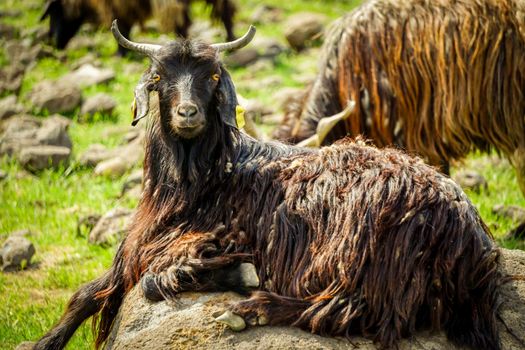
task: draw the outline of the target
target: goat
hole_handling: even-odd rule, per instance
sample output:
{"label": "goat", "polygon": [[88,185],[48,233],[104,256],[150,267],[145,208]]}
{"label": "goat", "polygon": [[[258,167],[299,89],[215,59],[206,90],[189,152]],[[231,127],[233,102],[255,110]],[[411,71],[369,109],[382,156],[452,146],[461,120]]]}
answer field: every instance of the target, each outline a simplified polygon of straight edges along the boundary
{"label": "goat", "polygon": [[432,165],[439,166],[447,174],[450,161],[461,159],[474,149],[485,151],[494,149],[509,157],[516,168],[521,189],[525,195],[525,65],[525,2],[515,0],[470,0],[466,1],[446,0],[442,1],[420,0],[372,0],[336,21],[328,32],[319,63],[319,72],[315,81],[286,113],[281,125],[274,133],[275,138],[294,143],[307,139],[313,135],[323,117],[335,114],[343,109],[349,99],[357,103],[350,116],[330,130],[323,143],[328,145],[341,137],[363,135],[380,147],[394,145],[421,156]]}
{"label": "goat", "polygon": [[253,291],[250,298],[235,304],[217,319],[236,330],[255,325],[294,325],[316,333],[334,336],[360,333],[386,347],[394,346],[401,337],[409,336],[420,328],[444,329],[451,341],[477,349],[500,349],[496,320],[501,274],[497,271],[499,252],[474,206],[455,183],[418,159],[393,149],[381,149],[346,140],[325,148],[313,149],[256,140],[238,130],[235,114],[237,102],[234,84],[218,57],[220,51],[237,49],[247,44],[256,32],[253,27],[241,38],[231,43],[208,45],[193,41],[171,42],[164,46],[135,43],[123,38],[114,22],[112,32],[122,46],[151,57],[151,64],[136,87],[133,125],[150,113],[145,148],[143,195],[128,233],[119,248],[109,272],[76,291],[59,323],[37,343],[36,349],[61,348],[82,321],[95,314],[97,323],[97,349],[105,342],[123,298],[134,286],[140,284],[146,298],[155,301],[174,298],[182,291],[210,291],[233,290],[245,294]]}
{"label": "goat", "polygon": [[[109,25],[111,19],[116,18],[120,21],[123,34],[128,37],[134,23],[142,24],[153,14],[157,17],[164,32],[174,30],[176,34],[185,38],[188,34],[188,30],[191,24],[190,13],[190,0],[149,0],[145,1],[137,0],[47,0],[41,19],[50,18],[48,35],[58,49],[64,49],[68,43],[75,35],[83,23],[91,23],[104,26]],[[233,21],[236,9],[231,0],[206,0],[206,3],[212,6],[212,17],[222,20],[226,31],[228,40],[234,40]],[[125,54],[125,49],[119,46],[119,54]]]}

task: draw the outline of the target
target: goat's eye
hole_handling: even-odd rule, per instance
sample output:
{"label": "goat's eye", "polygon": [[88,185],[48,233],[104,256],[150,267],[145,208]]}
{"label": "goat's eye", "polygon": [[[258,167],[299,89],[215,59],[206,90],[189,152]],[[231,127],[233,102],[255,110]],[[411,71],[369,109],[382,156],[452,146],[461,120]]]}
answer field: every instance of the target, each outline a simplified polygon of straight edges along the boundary
{"label": "goat's eye", "polygon": [[214,81],[218,81],[220,77],[219,74],[214,74],[213,73],[212,78]]}
{"label": "goat's eye", "polygon": [[154,82],[158,82],[161,78],[160,79],[160,75],[156,74],[155,73],[152,77],[152,79]]}

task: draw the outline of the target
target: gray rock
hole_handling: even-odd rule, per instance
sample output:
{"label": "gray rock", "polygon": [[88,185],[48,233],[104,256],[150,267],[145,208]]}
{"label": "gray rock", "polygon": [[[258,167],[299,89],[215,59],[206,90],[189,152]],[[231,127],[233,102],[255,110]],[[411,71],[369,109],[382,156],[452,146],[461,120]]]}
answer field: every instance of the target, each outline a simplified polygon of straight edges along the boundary
{"label": "gray rock", "polygon": [[228,66],[235,67],[243,67],[256,62],[259,56],[257,50],[251,47],[249,47],[242,50],[236,51],[226,57],[224,61]]}
{"label": "gray rock", "polygon": [[86,99],[82,105],[80,113],[82,115],[88,115],[92,116],[96,113],[107,114],[111,114],[116,107],[117,103],[112,97],[108,95],[103,93],[98,94],[93,96]]}
{"label": "gray rock", "polygon": [[92,244],[107,245],[119,242],[127,228],[128,225],[134,214],[134,212],[128,209],[116,208],[102,216],[90,233],[88,240]]}
{"label": "gray rock", "polygon": [[94,174],[99,175],[114,177],[122,176],[126,172],[134,167],[142,161],[144,154],[143,142],[144,138],[144,134],[142,134],[129,143],[109,150],[100,145],[92,146],[81,156],[80,160],[81,164],[88,166],[95,166]]}
{"label": "gray rock", "polygon": [[0,155],[17,156],[24,147],[34,146],[38,145],[38,141],[36,139],[36,135],[41,125],[41,120],[33,116],[27,115],[18,115],[10,118],[1,124],[1,128],[4,132],[0,138]]}
{"label": "gray rock", "polygon": [[7,92],[12,93],[18,94],[22,84],[25,71],[25,67],[19,63],[15,63],[0,69],[0,94],[3,94]]}
{"label": "gray rock", "polygon": [[41,145],[37,146],[24,147],[20,152],[19,161],[24,168],[31,171],[38,171],[49,168],[57,168],[62,164],[66,164],[71,154],[71,149],[66,147],[58,146],[48,146]]}
{"label": "gray rock", "polygon": [[262,4],[257,6],[254,10],[251,16],[251,23],[257,24],[260,23],[277,23],[282,21],[283,15],[283,10],[277,7]]}
{"label": "gray rock", "polygon": [[19,63],[26,67],[32,67],[36,60],[46,57],[53,57],[53,50],[45,50],[42,45],[38,44],[34,45],[31,45],[31,40],[17,41],[19,40],[9,40],[4,46],[4,50],[6,54],[8,61],[12,63]]}
{"label": "gray rock", "polygon": [[8,271],[19,270],[24,268],[30,264],[31,259],[35,252],[35,249],[32,243],[24,237],[18,235],[16,236],[10,236],[4,243],[0,252],[0,263],[2,266],[3,271]]}
{"label": "gray rock", "polygon": [[53,115],[45,120],[43,124],[36,134],[36,139],[39,145],[49,145],[66,147],[70,149],[72,148],[72,143],[67,130],[69,126],[70,121],[63,117],[59,115]]}
{"label": "gray rock", "polygon": [[21,343],[14,349],[17,350],[33,350],[34,346],[37,343],[35,342],[29,341],[25,341]]}
{"label": "gray rock", "polygon": [[498,215],[510,218],[515,221],[520,222],[525,222],[525,208],[519,206],[513,205],[506,205],[498,204],[500,205],[496,205],[492,208],[492,212]]}
{"label": "gray rock", "polygon": [[79,107],[82,99],[81,91],[77,85],[73,84],[68,84],[63,81],[60,80],[56,81],[44,81],[37,84],[33,87],[33,89],[29,95],[30,102],[38,109],[46,109],[51,113],[66,113],[72,111],[76,108]]}
{"label": "gray rock", "polygon": [[317,13],[304,12],[295,14],[289,17],[284,25],[285,30],[284,34],[286,39],[291,47],[296,50],[301,50],[308,46],[311,41],[317,38],[322,34],[326,17]]}
{"label": "gray rock", "polygon": [[115,78],[115,73],[112,69],[108,68],[99,68],[92,65],[93,64],[87,64],[83,65],[74,71],[67,74],[61,77],[60,81],[67,84],[76,85],[80,87],[85,87],[109,82]]}
{"label": "gray rock", "polygon": [[256,37],[253,41],[250,46],[253,47],[261,58],[273,58],[286,51],[286,49],[280,42],[273,38],[263,37]]}
{"label": "gray rock", "polygon": [[67,49],[73,51],[79,50],[88,49],[88,51],[91,51],[97,47],[99,43],[98,42],[93,36],[81,35],[75,35],[69,42],[67,46]]}
{"label": "gray rock", "polygon": [[33,45],[36,43],[42,42],[46,40],[48,36],[48,29],[47,27],[43,25],[38,25],[40,26],[32,26],[28,28],[22,30],[20,35],[24,38],[29,39],[29,42]]}
{"label": "gray rock", "polygon": [[6,23],[0,22],[0,38],[3,38],[9,40],[16,38],[19,34],[18,28],[14,26],[10,25]]}
{"label": "gray rock", "polygon": [[468,189],[478,193],[482,190],[488,190],[488,184],[486,179],[480,174],[471,170],[466,171],[460,171],[455,174],[453,178],[464,190]]}
{"label": "gray rock", "polygon": [[138,169],[134,171],[126,178],[126,179],[123,185],[121,193],[123,195],[130,190],[138,186],[141,187],[142,182],[143,178],[143,171],[142,169]]}
{"label": "gray rock", "polygon": [[[239,301],[241,297],[233,293],[180,293],[175,303],[165,301],[154,303],[145,299],[140,288],[136,286],[125,298],[120,308],[106,347],[107,350],[135,349],[211,349],[217,350],[266,349],[347,349],[376,350],[377,348],[372,341],[355,336],[348,340],[340,338],[322,337],[291,327],[257,326],[235,333],[213,320],[225,310],[228,303]],[[514,280],[502,286],[502,305],[499,312],[506,325],[500,322],[499,327],[502,344],[502,349],[522,349],[525,335],[525,280]],[[447,341],[444,333],[419,331],[414,338],[402,340],[398,348],[402,350],[460,349]],[[510,275],[522,275],[525,267],[525,252],[518,250],[510,250],[502,249],[501,272]],[[521,344],[510,332],[521,338]]]}
{"label": "gray rock", "polygon": [[0,120],[2,120],[10,117],[14,115],[22,113],[24,111],[24,107],[21,104],[17,103],[17,98],[15,95],[11,95],[4,98],[0,99]]}

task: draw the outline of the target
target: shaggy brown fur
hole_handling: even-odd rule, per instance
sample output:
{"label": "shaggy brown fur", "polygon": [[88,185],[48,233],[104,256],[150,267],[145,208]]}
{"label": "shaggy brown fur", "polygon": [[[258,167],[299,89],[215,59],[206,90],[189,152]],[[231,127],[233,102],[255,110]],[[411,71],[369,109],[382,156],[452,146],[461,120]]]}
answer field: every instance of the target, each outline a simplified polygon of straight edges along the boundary
{"label": "shaggy brown fur", "polygon": [[[147,297],[153,300],[173,297],[184,290],[243,290],[235,268],[242,261],[252,262],[256,267],[260,281],[259,289],[250,298],[231,307],[250,324],[295,325],[319,334],[347,336],[360,333],[386,347],[393,347],[400,338],[411,336],[419,328],[443,329],[453,342],[477,349],[500,349],[496,322],[500,277],[497,270],[499,253],[475,208],[456,184],[419,160],[392,149],[383,150],[346,140],[330,147],[314,150],[257,141],[242,133],[234,126],[236,98],[233,83],[210,46],[188,42],[170,44],[161,49],[140,81],[159,94],[159,112],[151,114],[146,145],[144,192],[134,220],[109,272],[103,277],[80,289],[72,299],[61,321],[37,344],[36,349],[63,347],[68,338],[85,318],[96,314],[98,321],[97,348],[105,341],[124,295],[140,281]],[[198,110],[205,113],[205,128],[189,137],[173,125],[179,117],[171,112],[183,102],[182,95],[198,104]],[[187,80],[188,71],[193,78],[190,94],[179,91]],[[221,71],[218,83],[209,77]]]}
{"label": "shaggy brown fur", "polygon": [[[486,151],[493,149],[511,157],[517,149],[525,150],[525,2],[518,0],[372,0],[335,22],[327,36],[320,62],[320,72],[304,103],[288,112],[281,128],[275,134],[279,139],[295,142],[305,139],[315,132],[319,119],[340,112],[349,99],[358,103],[352,116],[333,129],[325,143],[330,143],[346,135],[364,135],[380,147],[396,145],[412,153],[420,154],[431,164],[446,167],[451,160],[463,158],[467,153],[475,149]],[[525,182],[525,166],[518,167],[518,171]]]}

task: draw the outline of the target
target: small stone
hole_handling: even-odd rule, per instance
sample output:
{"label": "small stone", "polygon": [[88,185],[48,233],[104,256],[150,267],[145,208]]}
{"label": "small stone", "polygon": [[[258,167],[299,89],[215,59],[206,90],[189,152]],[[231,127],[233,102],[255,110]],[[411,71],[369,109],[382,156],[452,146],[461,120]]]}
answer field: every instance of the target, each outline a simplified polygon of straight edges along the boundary
{"label": "small stone", "polygon": [[64,121],[64,117],[58,115],[54,115],[46,119],[43,124],[41,128],[37,131],[36,135],[36,139],[40,145],[47,145],[60,146],[72,149],[72,143],[68,133],[67,129],[69,125],[69,121]]}
{"label": "small stone", "polygon": [[17,103],[17,98],[15,95],[11,95],[4,98],[0,99],[0,120],[6,119],[14,115],[19,114],[23,112],[24,108],[21,104]]}
{"label": "small stone", "polygon": [[123,175],[128,169],[128,167],[124,159],[120,157],[115,157],[101,162],[96,166],[94,171],[95,175],[100,175],[107,176],[113,178],[119,177]]}
{"label": "small stone", "polygon": [[256,62],[259,56],[256,49],[249,47],[251,48],[246,48],[242,50],[236,51],[229,55],[225,58],[225,62],[228,66],[235,67],[244,67],[253,63]]}
{"label": "small stone", "polygon": [[121,208],[116,208],[101,217],[89,235],[88,241],[92,244],[98,244],[103,245],[115,243],[120,240],[126,230],[128,225],[134,214],[134,212],[130,210]]}
{"label": "small stone", "polygon": [[71,153],[71,149],[66,147],[58,146],[49,146],[41,145],[39,146],[32,146],[23,148],[20,153],[19,160],[22,166],[28,170],[33,171],[38,171],[49,168],[57,168],[62,164],[66,164]]}
{"label": "small stone", "polygon": [[21,343],[14,349],[17,350],[33,350],[34,346],[35,346],[36,342],[29,341],[25,341]]}
{"label": "small stone", "polygon": [[19,63],[14,63],[1,69],[0,70],[0,94],[4,94],[6,92],[18,94],[20,90],[22,84],[25,71],[25,67]]}
{"label": "small stone", "polygon": [[142,182],[143,178],[143,171],[142,169],[138,169],[134,171],[126,178],[126,179],[123,185],[121,194],[123,195],[130,190],[138,186],[141,187]]}
{"label": "small stone", "polygon": [[323,24],[326,19],[325,16],[315,13],[309,13],[305,12],[303,13],[298,13],[289,17],[284,26],[286,29],[284,34],[290,46],[294,49],[299,51],[308,46],[310,42],[317,38],[322,34],[324,26]]}
{"label": "small stone", "polygon": [[84,166],[93,167],[102,161],[111,158],[113,154],[107,147],[101,144],[93,144],[88,147],[88,149],[80,156],[79,160],[80,164]]}
{"label": "small stone", "polygon": [[105,114],[110,115],[117,106],[117,102],[110,96],[106,94],[100,93],[86,99],[81,108],[80,115],[89,115],[91,116],[97,113]]}
{"label": "small stone", "polygon": [[464,190],[468,189],[478,193],[482,190],[488,190],[488,184],[485,178],[480,174],[474,171],[461,171],[456,173],[453,178]]}
{"label": "small stone", "polygon": [[492,212],[498,215],[512,219],[514,221],[521,222],[525,222],[525,208],[519,206],[513,205],[506,205],[498,204],[500,205],[495,205],[492,210]]}
{"label": "small stone", "polygon": [[273,38],[263,37],[256,37],[251,44],[251,47],[253,47],[261,58],[273,58],[286,51],[286,49],[280,42]]}
{"label": "small stone", "polygon": [[10,236],[4,243],[0,252],[1,262],[3,271],[11,271],[24,269],[25,267],[29,266],[31,259],[35,252],[35,248],[31,242],[25,238],[20,236]]}
{"label": "small stone", "polygon": [[277,23],[282,21],[283,15],[283,10],[277,7],[269,5],[258,5],[254,10],[251,16],[251,23],[257,24],[260,23]]}
{"label": "small stone", "polygon": [[61,77],[60,81],[67,84],[75,85],[81,87],[86,87],[99,84],[107,83],[115,78],[115,73],[112,69],[108,68],[98,68],[89,63],[80,67],[74,71],[67,74]]}
{"label": "small stone", "polygon": [[60,81],[44,81],[37,84],[33,87],[33,89],[29,95],[30,102],[38,109],[45,109],[52,113],[65,113],[73,111],[76,108],[80,106],[82,97],[81,90],[74,84],[69,84],[59,80]]}

